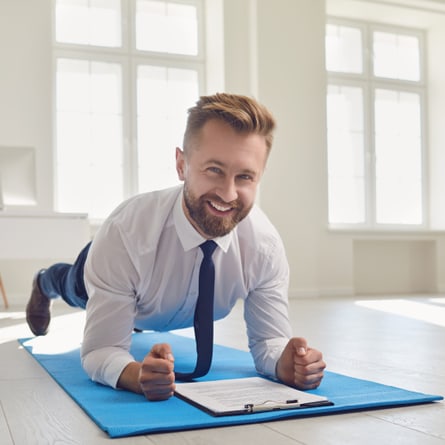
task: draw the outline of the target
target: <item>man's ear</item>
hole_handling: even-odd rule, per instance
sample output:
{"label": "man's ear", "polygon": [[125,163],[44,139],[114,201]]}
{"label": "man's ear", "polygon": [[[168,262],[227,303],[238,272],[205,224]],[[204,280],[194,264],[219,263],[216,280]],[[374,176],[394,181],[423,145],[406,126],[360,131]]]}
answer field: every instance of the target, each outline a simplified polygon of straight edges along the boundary
{"label": "man's ear", "polygon": [[184,152],[178,147],[176,147],[176,169],[178,176],[179,180],[183,181],[185,178],[185,173],[184,175],[185,169],[185,159]]}

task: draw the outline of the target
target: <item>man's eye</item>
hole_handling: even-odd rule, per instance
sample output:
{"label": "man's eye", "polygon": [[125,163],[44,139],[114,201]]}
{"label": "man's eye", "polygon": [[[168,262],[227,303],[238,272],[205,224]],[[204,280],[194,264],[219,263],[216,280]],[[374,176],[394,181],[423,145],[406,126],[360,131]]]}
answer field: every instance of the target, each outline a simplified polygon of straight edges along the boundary
{"label": "man's eye", "polygon": [[220,174],[222,173],[221,169],[217,167],[209,167],[208,170],[209,171],[213,173]]}
{"label": "man's eye", "polygon": [[241,175],[239,175],[238,178],[244,181],[251,181],[253,179],[251,175],[245,174]]}

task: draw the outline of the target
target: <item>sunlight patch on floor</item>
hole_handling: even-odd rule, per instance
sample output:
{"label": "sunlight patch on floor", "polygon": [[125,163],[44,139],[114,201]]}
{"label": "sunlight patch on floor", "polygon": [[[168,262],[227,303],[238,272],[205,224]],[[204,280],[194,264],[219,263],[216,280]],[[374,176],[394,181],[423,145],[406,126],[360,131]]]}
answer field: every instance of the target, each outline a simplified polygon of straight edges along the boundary
{"label": "sunlight patch on floor", "polygon": [[400,299],[359,300],[355,302],[358,306],[381,311],[418,320],[445,327],[445,307],[439,306],[445,303],[445,298],[431,298],[427,301],[431,303],[424,303],[402,298]]}
{"label": "sunlight patch on floor", "polygon": [[25,319],[25,312],[21,311],[15,312],[4,311],[6,312],[0,312],[0,320],[16,320]]}
{"label": "sunlight patch on floor", "polygon": [[431,298],[427,301],[433,302],[431,303],[436,304],[445,305],[445,297],[438,298],[434,297],[436,298]]}
{"label": "sunlight patch on floor", "polygon": [[43,354],[47,355],[64,354],[80,348],[82,337],[81,332],[77,335],[71,335],[67,336],[61,335],[61,332],[52,331],[48,335],[40,337],[35,337],[25,342],[25,347],[27,343],[32,342],[32,350],[34,354]]}
{"label": "sunlight patch on floor", "polygon": [[[69,351],[76,342],[78,348],[82,337],[85,315],[84,311],[81,311],[52,317],[49,335],[40,338],[44,339],[51,337],[55,337],[61,340],[61,345],[56,348],[62,348],[62,344],[65,343]],[[24,312],[6,312],[1,314],[1,319],[8,320],[6,319],[23,320],[23,322],[0,328],[0,344],[5,343],[21,338],[33,337],[32,333],[27,325]],[[54,341],[55,345],[60,342]]]}

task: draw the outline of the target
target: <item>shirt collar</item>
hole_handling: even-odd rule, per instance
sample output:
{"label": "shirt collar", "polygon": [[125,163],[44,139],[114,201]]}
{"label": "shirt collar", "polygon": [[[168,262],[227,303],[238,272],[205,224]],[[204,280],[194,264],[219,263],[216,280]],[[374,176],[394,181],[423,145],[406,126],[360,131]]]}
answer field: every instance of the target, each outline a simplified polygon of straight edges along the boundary
{"label": "shirt collar", "polygon": [[[173,213],[174,224],[180,241],[185,251],[188,251],[198,246],[207,240],[200,235],[187,218],[184,212],[182,204],[183,196],[183,190],[178,195],[174,206]],[[236,228],[228,234],[222,237],[218,237],[213,239],[220,248],[225,252],[227,252],[230,246],[233,236],[234,231],[236,231]]]}

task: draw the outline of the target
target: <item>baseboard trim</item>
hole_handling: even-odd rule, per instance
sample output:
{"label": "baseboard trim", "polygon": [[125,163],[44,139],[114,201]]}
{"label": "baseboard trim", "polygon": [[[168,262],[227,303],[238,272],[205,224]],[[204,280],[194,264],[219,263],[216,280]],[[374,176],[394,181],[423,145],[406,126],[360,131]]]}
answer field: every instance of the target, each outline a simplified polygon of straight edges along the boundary
{"label": "baseboard trim", "polygon": [[340,287],[338,288],[323,288],[311,289],[295,288],[289,289],[289,299],[308,298],[333,297],[351,297],[355,295],[354,289],[351,287]]}

